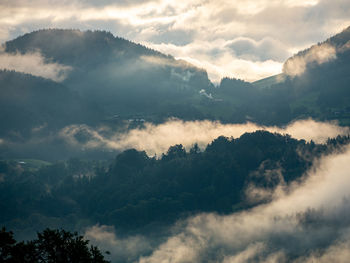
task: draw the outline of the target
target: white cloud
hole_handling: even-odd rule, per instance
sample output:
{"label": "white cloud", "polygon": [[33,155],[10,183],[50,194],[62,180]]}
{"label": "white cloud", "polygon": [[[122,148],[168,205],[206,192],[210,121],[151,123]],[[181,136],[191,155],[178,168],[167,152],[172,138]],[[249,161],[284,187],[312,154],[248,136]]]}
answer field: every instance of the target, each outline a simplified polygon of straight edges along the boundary
{"label": "white cloud", "polygon": [[[231,54],[227,53],[219,57],[216,61],[215,58],[210,58],[210,61],[205,60],[201,60],[195,59],[191,57],[178,57],[178,59],[185,60],[194,65],[207,71],[210,80],[215,83],[218,84],[222,78],[227,77],[233,78],[242,79],[246,81],[255,81],[267,77],[281,73],[282,63],[277,62],[272,60],[261,62],[254,62],[247,60],[234,58]],[[223,68],[222,65],[226,65]]]}
{"label": "white cloud", "polygon": [[[173,44],[152,44],[144,42],[143,44],[166,54],[170,54],[174,56],[178,59],[184,60],[194,65],[207,71],[210,79],[218,84],[223,77],[230,77],[242,79],[249,81],[254,81],[266,77],[277,74],[281,72],[283,63],[274,60],[256,61],[249,60],[248,57],[237,57],[229,46],[233,41],[226,41],[223,39],[219,39],[212,43],[201,41],[195,42],[182,46],[177,46]],[[251,57],[255,55],[251,53]]]}
{"label": "white cloud", "polygon": [[259,41],[245,37],[239,37],[227,43],[227,46],[234,52],[237,57],[253,61],[260,61],[273,60],[281,62],[285,61],[291,54],[288,51],[288,47],[284,46],[284,44],[276,40],[269,38],[264,38]]}
{"label": "white cloud", "polygon": [[[16,0],[0,2],[0,39],[8,39],[21,33],[44,27],[57,27],[105,29],[110,30],[115,34],[159,48],[164,43],[162,50],[176,57],[184,58],[208,70],[211,77],[216,82],[223,76],[237,77],[247,80],[254,80],[281,72],[282,67],[281,62],[288,55],[315,42],[321,41],[333,34],[338,32],[350,23],[348,16],[350,9],[350,1],[342,0],[329,1],[325,0],[292,1],[288,0],[257,1],[253,0],[246,1],[240,0],[230,1],[226,0],[212,1],[197,0],[191,1],[180,0],[175,2],[166,0],[141,1],[137,0],[109,1],[101,1],[97,2],[81,0],[70,1],[38,0],[28,2]],[[241,48],[239,54],[227,49],[225,43],[235,42],[237,49],[237,42],[240,37],[248,39],[247,49]]]}
{"label": "white cloud", "polygon": [[344,151],[323,157],[311,167],[302,180],[293,183],[283,191],[279,191],[274,194],[273,199],[270,203],[260,205],[250,209],[228,215],[220,215],[212,213],[203,213],[188,218],[176,224],[159,239],[155,241],[151,236],[133,236],[118,238],[113,228],[105,226],[95,226],[87,230],[85,236],[104,249],[111,250],[116,259],[121,257],[124,262],[154,263],[167,262],[177,263],[198,262],[239,263],[247,262],[270,263],[291,262],[295,263],[328,262],[345,263],[349,260],[350,236],[350,195],[348,190],[350,186],[350,145]]}
{"label": "white cloud", "polygon": [[340,263],[347,263],[349,258],[350,258],[350,240],[345,240],[347,241],[341,241],[336,243],[328,248],[325,252],[321,253],[313,253],[308,257],[303,258],[298,262],[314,263],[312,262],[323,263],[333,262]]}
{"label": "white cloud", "polygon": [[60,82],[64,80],[72,69],[70,66],[63,65],[56,63],[45,62],[45,59],[39,52],[22,54],[18,53],[14,54],[10,53],[0,52],[0,69],[4,70],[13,70],[24,73],[30,74],[41,77],[53,80],[54,81]]}
{"label": "white cloud", "polygon": [[152,243],[143,236],[136,236],[121,238],[117,236],[113,227],[104,225],[96,225],[86,229],[84,235],[85,238],[91,241],[91,243],[95,245],[104,250],[103,252],[107,251],[111,254],[109,257],[114,260],[122,261],[126,261],[130,262],[136,259],[141,255],[147,252],[151,251],[151,247]]}
{"label": "white cloud", "polygon": [[305,54],[294,56],[286,61],[283,67],[283,72],[288,75],[293,76],[297,76],[302,74],[306,70],[309,65],[313,63],[322,64],[336,58],[336,48],[326,42],[325,44],[317,45],[311,47]]}
{"label": "white cloud", "polygon": [[[207,121],[185,121],[174,119],[162,124],[157,125],[150,123],[145,123],[145,128],[138,128],[132,129],[124,133],[114,133],[104,128],[95,130],[85,125],[74,125],[66,127],[60,132],[60,136],[73,145],[80,145],[87,148],[107,148],[121,150],[132,148],[139,150],[144,150],[151,155],[165,153],[169,147],[177,144],[181,144],[188,149],[196,142],[202,149],[214,139],[222,135],[236,138],[247,132],[253,132],[257,130],[265,130],[285,134],[289,134],[293,137],[299,139],[312,140],[319,143],[325,142],[328,138],[332,138],[338,135],[346,135],[350,133],[349,128],[337,126],[335,123],[317,122],[313,120],[302,120],[294,122],[283,128],[275,126],[270,127],[262,126],[253,123],[239,124],[223,124],[219,122]],[[87,141],[82,144],[74,137],[80,133],[87,135]]]}
{"label": "white cloud", "polygon": [[[319,165],[312,168],[304,182],[292,185],[288,192],[279,193],[271,203],[248,210],[225,216],[221,216],[213,214],[203,214],[190,218],[185,225],[178,230],[177,234],[169,237],[167,241],[162,244],[148,257],[142,257],[139,262],[207,262],[211,260],[217,262],[330,262],[346,262],[349,255],[348,251],[350,240],[349,201],[343,201],[349,198],[350,177],[348,172],[350,168],[350,147],[343,153],[322,158]],[[186,253],[192,260],[186,261]],[[180,252],[179,248],[187,248]],[[182,252],[182,257],[177,256]]]}

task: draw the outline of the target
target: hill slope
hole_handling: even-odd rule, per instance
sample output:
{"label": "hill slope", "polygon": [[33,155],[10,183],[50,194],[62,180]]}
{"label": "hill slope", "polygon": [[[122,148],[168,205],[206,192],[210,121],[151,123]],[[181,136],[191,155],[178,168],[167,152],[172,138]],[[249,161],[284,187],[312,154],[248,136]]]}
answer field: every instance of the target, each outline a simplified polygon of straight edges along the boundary
{"label": "hill slope", "polygon": [[170,115],[182,115],[173,111],[175,107],[170,107],[169,104],[186,106],[191,100],[200,97],[199,91],[212,85],[209,80],[206,72],[191,65],[142,46],[121,38],[115,37],[110,33],[103,31],[89,31],[83,32],[76,30],[49,29],[37,31],[24,35],[6,43],[5,51],[9,53],[19,52],[24,54],[38,51],[49,61],[69,66],[73,69],[63,83],[73,90],[77,90],[84,100],[92,101],[102,106],[108,115],[123,114],[139,114],[148,115],[161,111]]}
{"label": "hill slope", "polygon": [[69,124],[79,122],[92,123],[97,117],[98,113],[98,109],[81,101],[78,94],[70,90],[62,84],[46,79],[13,71],[0,71],[0,122],[7,125],[2,125],[0,131],[0,135],[5,136],[13,130],[23,136],[29,136],[32,131],[48,125],[53,129],[58,128]]}
{"label": "hill slope", "polygon": [[[70,69],[60,83],[16,72],[0,71],[1,106],[0,121],[0,139],[11,144],[1,144],[0,154],[7,157],[16,144],[16,148],[10,158],[42,158],[42,154],[31,156],[37,149],[37,143],[41,142],[41,148],[50,145],[40,137],[49,136],[72,124],[87,124],[93,128],[108,127],[114,130],[130,125],[143,125],[133,120],[160,123],[170,117],[175,117],[186,120],[210,119],[228,123],[239,123],[250,121],[265,125],[284,125],[295,119],[310,118],[321,120],[339,120],[344,125],[350,125],[350,59],[350,27],[339,34],[294,56],[286,61],[283,74],[254,83],[250,83],[235,79],[224,78],[216,88],[209,80],[206,72],[189,64],[145,47],[117,37],[105,31],[86,31],[53,29],[41,30],[27,34],[5,43],[5,54],[31,54],[39,52],[47,63],[57,63]],[[28,146],[31,150],[23,150],[24,144],[35,137],[35,144]],[[72,156],[70,152],[63,150],[60,159]],[[58,146],[55,142],[47,153]],[[4,148],[9,147],[9,151],[4,152]]]}
{"label": "hill slope", "polygon": [[[350,126],[350,27],[340,33],[332,37],[325,41],[300,52],[287,60],[284,64],[283,69],[284,73],[254,82],[250,88],[252,91],[248,93],[246,89],[244,93],[237,92],[242,87],[238,85],[237,81],[231,81],[231,85],[226,85],[226,91],[222,97],[231,98],[230,94],[235,94],[236,100],[240,101],[241,106],[236,110],[240,112],[240,116],[249,115],[252,120],[266,124],[283,124],[297,118],[311,118],[322,120],[339,120],[341,124]],[[237,103],[232,106],[237,108]]]}

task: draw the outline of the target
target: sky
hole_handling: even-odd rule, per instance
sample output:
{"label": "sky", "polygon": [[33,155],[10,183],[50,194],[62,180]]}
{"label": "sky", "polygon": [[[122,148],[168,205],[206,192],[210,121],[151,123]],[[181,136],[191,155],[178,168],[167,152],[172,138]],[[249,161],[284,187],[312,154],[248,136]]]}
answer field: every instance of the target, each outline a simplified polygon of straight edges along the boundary
{"label": "sky", "polygon": [[211,80],[218,83],[223,76],[232,77],[252,81],[280,73],[285,60],[298,51],[320,42],[350,26],[350,1],[346,0],[196,0],[189,1],[183,0],[172,1],[168,0],[121,0],[117,1],[105,0],[98,1],[84,0],[0,0],[0,42],[2,43],[25,33],[44,28],[56,28],[104,30],[110,31],[115,35],[134,41],[173,56],[178,59],[183,59],[207,71]]}

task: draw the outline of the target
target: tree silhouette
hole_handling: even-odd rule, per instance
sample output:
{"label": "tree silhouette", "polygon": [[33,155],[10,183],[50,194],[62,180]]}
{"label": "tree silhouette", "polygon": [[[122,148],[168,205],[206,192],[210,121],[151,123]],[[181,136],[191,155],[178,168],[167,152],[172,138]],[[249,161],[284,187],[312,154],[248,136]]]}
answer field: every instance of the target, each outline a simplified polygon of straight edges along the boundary
{"label": "tree silhouette", "polygon": [[65,263],[69,262],[80,263],[107,263],[99,249],[93,245],[89,246],[89,241],[85,239],[76,232],[72,233],[64,230],[56,230],[46,229],[41,233],[37,233],[37,239],[30,241],[17,243],[13,236],[12,232],[2,228],[0,235],[0,262],[29,262],[52,263]]}

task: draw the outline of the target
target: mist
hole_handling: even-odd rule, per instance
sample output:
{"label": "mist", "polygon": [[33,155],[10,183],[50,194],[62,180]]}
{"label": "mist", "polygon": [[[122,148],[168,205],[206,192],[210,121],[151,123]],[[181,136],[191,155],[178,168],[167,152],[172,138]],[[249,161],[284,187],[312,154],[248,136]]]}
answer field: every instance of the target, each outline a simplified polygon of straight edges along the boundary
{"label": "mist", "polygon": [[0,70],[12,70],[23,73],[29,74],[40,77],[50,79],[57,82],[61,82],[65,80],[72,68],[69,66],[64,65],[47,61],[41,54],[40,52],[28,53],[23,54],[17,53],[14,54],[10,53],[5,53],[0,50]]}
{"label": "mist", "polygon": [[[100,246],[109,248],[112,256],[116,262],[122,257],[117,257],[121,247],[127,247],[131,239],[137,240],[132,248],[124,249],[130,253],[130,258],[135,259],[135,254],[139,253],[138,263],[146,263],[171,262],[175,263],[186,262],[221,262],[226,263],[249,262],[322,262],[347,262],[349,257],[350,237],[350,198],[348,190],[350,186],[350,178],[348,172],[350,168],[350,146],[335,154],[323,157],[305,174],[302,180],[295,182],[286,188],[276,190],[273,194],[273,199],[270,203],[261,205],[251,209],[225,216],[212,213],[203,213],[178,222],[172,227],[165,241],[156,246],[153,238],[144,243],[146,236],[141,236],[118,239],[113,229],[103,226],[96,226],[88,230],[85,235],[89,237],[93,236]],[[144,244],[151,244],[152,253],[149,252],[150,247]],[[125,254],[121,254],[123,259],[128,258]],[[118,242],[122,242],[121,246]]]}
{"label": "mist", "polygon": [[308,65],[312,63],[322,64],[336,58],[336,48],[331,45],[326,43],[326,44],[319,45],[311,47],[305,54],[297,55],[291,58],[286,61],[283,67],[283,73],[284,73],[290,76],[298,76],[304,73]]}
{"label": "mist", "polygon": [[[311,119],[292,122],[285,127],[271,126],[261,126],[250,122],[243,124],[224,124],[217,121],[184,121],[177,119],[169,119],[167,122],[160,124],[145,123],[143,127],[135,128],[122,132],[114,133],[110,128],[104,127],[94,129],[86,125],[71,125],[61,130],[59,136],[71,145],[78,147],[84,147],[88,149],[99,148],[122,150],[133,148],[146,151],[148,155],[160,155],[166,152],[170,146],[181,144],[188,149],[196,143],[202,150],[209,143],[217,137],[222,136],[237,138],[247,132],[253,132],[257,130],[264,130],[284,134],[288,134],[297,139],[312,140],[317,143],[324,143],[328,138],[332,138],[341,135],[347,135],[350,131],[348,127],[341,127],[332,122],[319,122]],[[82,142],[77,139],[78,134],[84,134],[86,139]]]}
{"label": "mist", "polygon": [[115,261],[127,262],[131,262],[137,260],[139,256],[143,254],[152,252],[152,248],[155,244],[155,242],[141,235],[132,236],[126,237],[119,237],[116,235],[114,227],[103,225],[95,225],[90,227],[85,230],[84,237],[89,240],[94,244],[98,246],[111,253],[111,259]]}

